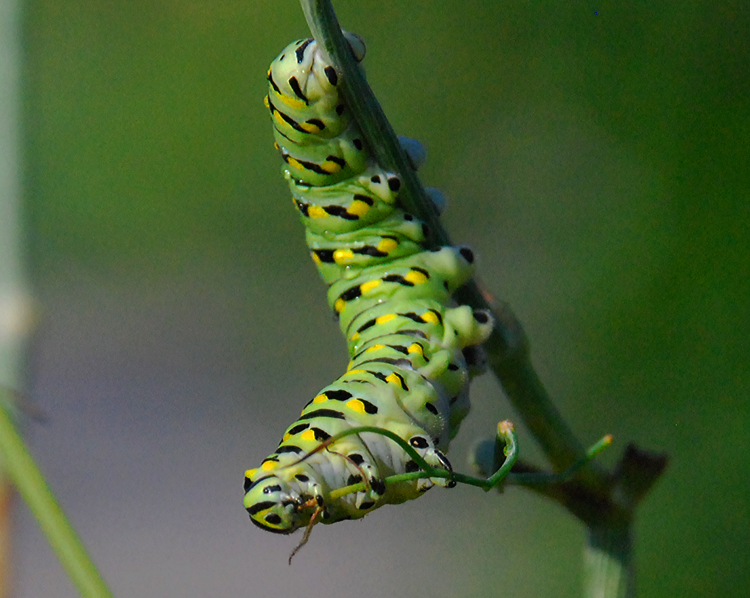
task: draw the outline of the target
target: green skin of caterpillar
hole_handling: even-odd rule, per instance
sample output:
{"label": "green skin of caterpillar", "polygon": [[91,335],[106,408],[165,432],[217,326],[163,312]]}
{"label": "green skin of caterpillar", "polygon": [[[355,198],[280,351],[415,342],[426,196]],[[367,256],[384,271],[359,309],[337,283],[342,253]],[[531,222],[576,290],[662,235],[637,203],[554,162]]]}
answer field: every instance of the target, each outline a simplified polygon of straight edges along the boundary
{"label": "green skin of caterpillar", "polygon": [[[273,533],[289,533],[308,524],[316,511],[323,523],[359,518],[384,504],[396,504],[415,498],[434,485],[452,486],[452,482],[439,478],[384,484],[385,477],[419,469],[402,448],[384,436],[369,432],[346,436],[320,450],[321,443],[351,427],[372,426],[388,429],[407,441],[430,466],[451,469],[443,452],[468,411],[468,368],[461,349],[483,343],[493,326],[487,314],[474,313],[468,306],[451,306],[451,293],[471,277],[473,256],[466,248],[444,247],[435,251],[424,250],[425,226],[398,206],[399,178],[385,171],[370,157],[359,131],[338,93],[338,78],[312,40],[302,40],[289,45],[270,66],[267,105],[272,115],[276,144],[286,164],[284,172],[306,229],[311,255],[328,287],[328,299],[346,338],[351,359],[346,372],[307,403],[298,420],[287,429],[277,449],[257,468],[246,471],[244,504],[254,524]],[[331,499],[330,492],[363,481],[366,490]]]}

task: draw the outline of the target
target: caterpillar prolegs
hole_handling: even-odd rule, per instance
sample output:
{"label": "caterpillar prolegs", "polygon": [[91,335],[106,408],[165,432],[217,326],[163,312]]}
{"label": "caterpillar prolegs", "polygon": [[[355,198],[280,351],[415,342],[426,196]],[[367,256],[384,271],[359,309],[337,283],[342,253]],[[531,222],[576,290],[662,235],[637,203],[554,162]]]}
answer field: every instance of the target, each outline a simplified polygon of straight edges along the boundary
{"label": "caterpillar prolegs", "polygon": [[[338,90],[339,76],[313,39],[292,42],[273,62],[268,72],[268,96],[264,99],[272,117],[275,138],[294,202],[304,224],[311,256],[328,288],[328,302],[338,319],[351,357],[346,372],[307,403],[298,420],[287,428],[276,450],[256,468],[246,471],[244,504],[254,525],[275,533],[289,533],[318,521],[326,523],[359,518],[385,504],[397,504],[417,497],[434,485],[455,486],[450,476],[420,477],[386,484],[388,477],[423,470],[425,463],[436,471],[452,471],[444,452],[469,409],[468,394],[470,372],[478,351],[472,350],[487,338],[494,324],[488,313],[452,303],[451,294],[472,276],[473,253],[466,247],[426,248],[427,226],[399,206],[400,177],[379,166]],[[364,46],[358,37],[346,35],[356,59],[364,57]],[[405,147],[416,166],[420,161],[419,150]],[[345,493],[338,490],[359,483],[362,490]],[[402,441],[397,442],[377,430],[385,430]]]}

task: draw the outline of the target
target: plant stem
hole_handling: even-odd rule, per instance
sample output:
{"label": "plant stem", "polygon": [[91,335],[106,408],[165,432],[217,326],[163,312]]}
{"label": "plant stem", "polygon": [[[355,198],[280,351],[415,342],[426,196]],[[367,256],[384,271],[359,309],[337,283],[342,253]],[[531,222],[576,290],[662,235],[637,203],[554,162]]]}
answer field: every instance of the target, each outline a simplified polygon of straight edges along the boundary
{"label": "plant stem", "polygon": [[[342,75],[341,89],[345,100],[350,107],[376,159],[386,168],[398,173],[403,181],[398,198],[404,207],[427,224],[431,234],[427,245],[433,247],[453,244],[398,141],[393,130],[356,62],[342,33],[329,0],[301,0],[301,4],[313,35],[327,54],[330,61]],[[473,280],[456,293],[456,300],[473,308],[491,310],[496,322],[494,331],[485,344],[491,367],[504,389],[509,399],[537,440],[555,470],[562,471],[584,456],[584,449],[549,398],[531,363],[526,339],[521,325],[507,305],[499,307],[490,303]],[[590,484],[602,485],[600,477],[590,473],[595,467],[589,466],[581,475],[590,477]]]}
{"label": "plant stem", "polygon": [[[569,480],[546,487],[531,488],[559,502],[589,528],[589,543],[586,550],[587,596],[599,598],[629,598],[635,594],[630,529],[633,509],[666,467],[666,458],[629,447],[614,473],[610,474],[594,463],[588,462]],[[485,344],[491,369],[500,382],[508,398],[556,471],[561,472],[585,458],[584,447],[552,402],[531,362],[529,344],[520,323],[507,304],[497,302],[471,280],[455,294],[456,301],[476,308],[490,310],[495,318],[494,331]],[[403,207],[428,225],[430,234],[427,244],[430,248],[452,244],[388,121],[358,66],[342,33],[330,0],[300,0],[309,27],[330,62],[340,75],[342,96],[353,113],[374,156],[383,167],[399,174],[402,183],[398,198]]]}
{"label": "plant stem", "polygon": [[588,535],[584,561],[585,579],[585,598],[633,598],[635,594],[635,578],[632,553],[630,522],[625,522],[622,527],[593,525],[588,527]]}
{"label": "plant stem", "polygon": [[[111,598],[111,594],[103,581],[77,535],[70,525],[25,446],[23,440],[15,428],[8,412],[4,407],[0,407],[0,453],[10,476],[28,506],[37,519],[40,526],[74,584],[84,598]],[[2,390],[3,396],[8,393]]]}

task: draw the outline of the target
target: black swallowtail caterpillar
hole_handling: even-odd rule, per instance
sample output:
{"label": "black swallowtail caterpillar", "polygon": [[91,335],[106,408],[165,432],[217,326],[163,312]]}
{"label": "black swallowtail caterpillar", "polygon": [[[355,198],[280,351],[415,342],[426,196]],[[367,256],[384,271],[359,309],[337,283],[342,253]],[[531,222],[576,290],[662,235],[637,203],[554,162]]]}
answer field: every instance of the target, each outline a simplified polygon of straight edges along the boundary
{"label": "black swallowtail caterpillar", "polygon": [[[273,62],[268,72],[269,91],[265,101],[272,117],[276,143],[296,207],[304,223],[311,256],[328,288],[328,299],[348,343],[351,360],[345,373],[306,404],[299,419],[287,428],[277,449],[257,468],[246,471],[244,504],[253,523],[268,531],[286,534],[320,520],[324,523],[360,518],[383,504],[397,504],[417,497],[434,485],[454,486],[451,477],[426,477],[386,484],[386,477],[420,470],[414,452],[433,468],[452,471],[444,452],[469,409],[468,384],[475,346],[487,339],[494,323],[488,313],[452,304],[451,293],[471,277],[473,256],[467,247],[445,247],[433,250],[425,249],[426,226],[398,205],[399,177],[384,170],[373,158],[357,124],[340,96],[338,75],[313,39],[292,42]],[[399,444],[382,433],[358,430],[343,437],[348,429],[364,427],[385,429],[403,441]],[[346,35],[355,56],[361,61],[365,48],[357,37]],[[337,496],[336,490],[360,483],[363,490]]]}

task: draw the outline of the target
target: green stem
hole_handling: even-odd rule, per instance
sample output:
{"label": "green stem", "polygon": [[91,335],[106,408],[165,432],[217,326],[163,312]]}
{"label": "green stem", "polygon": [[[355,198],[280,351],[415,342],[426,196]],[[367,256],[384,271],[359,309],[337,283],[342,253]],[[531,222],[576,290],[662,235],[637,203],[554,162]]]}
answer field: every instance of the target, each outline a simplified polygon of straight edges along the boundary
{"label": "green stem", "polygon": [[[498,423],[498,430],[496,442],[503,448],[504,460],[495,471],[485,479],[478,478],[431,466],[403,439],[392,431],[380,427],[366,426],[351,428],[332,436],[302,458],[297,462],[302,462],[314,454],[330,446],[340,439],[346,436],[368,432],[382,435],[390,439],[400,446],[419,467],[420,471],[393,475],[383,479],[386,485],[415,480],[422,478],[440,478],[453,480],[457,483],[461,483],[478,487],[488,491],[495,487],[508,476],[517,459],[518,453],[518,443],[513,424],[508,421]],[[329,497],[334,500],[343,496],[368,489],[365,481],[332,490]]]}
{"label": "green stem", "polygon": [[72,581],[82,595],[87,598],[111,598],[112,595],[101,578],[77,535],[70,525],[39,470],[28,452],[23,440],[17,431],[5,407],[0,407],[0,453],[10,476],[23,498],[38,521],[50,544],[57,554]]}
{"label": "green stem", "polygon": [[585,553],[585,580],[584,585],[586,598],[633,598],[635,594],[635,579],[630,530],[630,522],[626,521],[620,526],[599,526],[593,525],[588,528],[588,540]]}
{"label": "green stem", "polygon": [[[628,449],[614,474],[610,474],[588,460],[584,448],[549,397],[531,362],[529,345],[520,322],[506,304],[496,302],[472,280],[455,294],[457,301],[477,309],[489,309],[494,315],[495,325],[492,335],[485,344],[490,366],[512,404],[540,446],[555,471],[564,471],[577,464],[584,463],[570,480],[530,488],[559,502],[589,527],[589,543],[586,554],[587,596],[600,598],[629,597],[634,594],[630,537],[630,523],[635,505],[661,474],[667,462],[664,456],[639,451],[633,447]],[[382,166],[399,174],[402,180],[399,200],[406,209],[428,224],[430,231],[429,246],[451,245],[450,240],[375,97],[354,59],[341,30],[329,0],[300,0],[311,32],[341,76],[343,97],[352,110],[372,152]]]}
{"label": "green stem", "polygon": [[508,480],[509,484],[528,487],[537,486],[547,486],[558,485],[572,479],[578,471],[591,461],[597,457],[603,450],[611,445],[613,439],[611,435],[606,435],[586,451],[585,456],[573,464],[565,471],[558,473],[535,472],[510,474]]}

